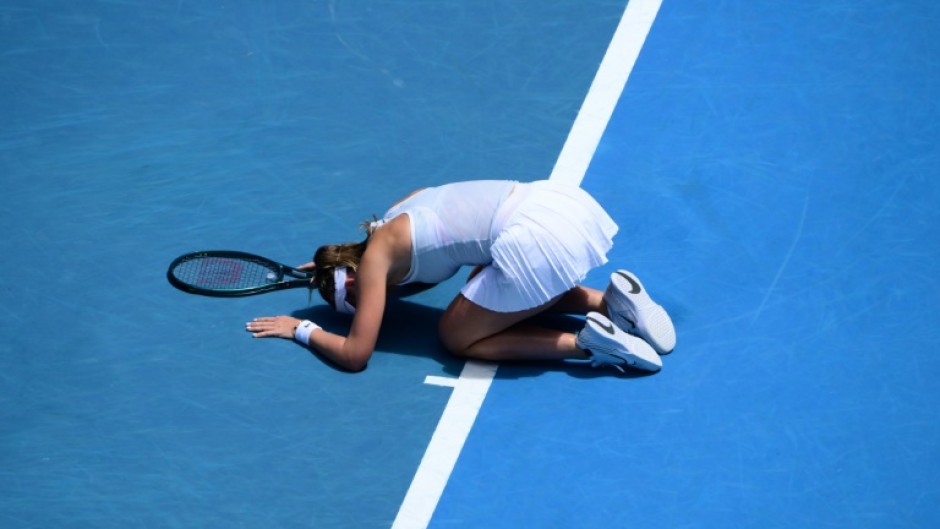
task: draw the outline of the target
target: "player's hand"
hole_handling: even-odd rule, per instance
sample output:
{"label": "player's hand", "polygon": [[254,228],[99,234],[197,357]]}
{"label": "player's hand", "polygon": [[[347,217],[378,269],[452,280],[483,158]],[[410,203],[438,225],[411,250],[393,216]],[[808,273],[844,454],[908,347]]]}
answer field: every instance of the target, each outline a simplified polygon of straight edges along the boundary
{"label": "player's hand", "polygon": [[289,339],[293,339],[295,330],[302,320],[288,316],[278,316],[274,317],[262,317],[256,318],[246,324],[246,330],[251,333],[256,338],[262,338],[273,337]]}
{"label": "player's hand", "polygon": [[[315,262],[309,262],[304,264],[297,266],[297,270],[311,272],[315,271],[316,267]],[[309,286],[308,286],[311,290],[315,288],[314,281],[316,276],[311,277]],[[310,304],[310,299],[308,299],[308,304]]]}

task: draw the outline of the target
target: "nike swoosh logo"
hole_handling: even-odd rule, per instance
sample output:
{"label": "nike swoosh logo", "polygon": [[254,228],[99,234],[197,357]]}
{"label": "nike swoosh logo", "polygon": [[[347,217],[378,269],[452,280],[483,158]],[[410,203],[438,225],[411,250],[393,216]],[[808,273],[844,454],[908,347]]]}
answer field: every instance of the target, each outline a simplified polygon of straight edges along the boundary
{"label": "nike swoosh logo", "polygon": [[636,294],[640,293],[642,289],[638,283],[634,279],[628,275],[624,273],[619,273],[617,274],[626,279],[631,285],[631,290],[628,294]]}
{"label": "nike swoosh logo", "polygon": [[598,325],[609,334],[615,335],[615,330],[611,322],[605,322],[598,320],[594,318],[586,318],[589,320],[597,324]]}

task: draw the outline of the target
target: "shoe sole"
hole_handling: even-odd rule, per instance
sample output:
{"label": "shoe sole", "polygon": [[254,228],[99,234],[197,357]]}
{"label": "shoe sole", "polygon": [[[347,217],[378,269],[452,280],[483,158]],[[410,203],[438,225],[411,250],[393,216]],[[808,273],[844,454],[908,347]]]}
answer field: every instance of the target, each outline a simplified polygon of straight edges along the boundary
{"label": "shoe sole", "polygon": [[[608,335],[612,338],[619,338],[626,347],[629,354],[623,357],[601,351],[592,351],[590,343],[584,343],[579,341],[578,345],[594,354],[601,354],[617,358],[623,358],[626,366],[646,371],[657,372],[662,368],[662,362],[655,350],[647,343],[640,338],[615,328],[612,322],[595,319],[592,313],[586,317],[586,325],[600,336]],[[596,349],[600,349],[604,346],[600,344]],[[615,364],[610,364],[616,367],[620,367]],[[598,317],[604,317],[598,313]]]}
{"label": "shoe sole", "polygon": [[[659,355],[667,355],[675,349],[676,337],[673,323],[667,312],[659,305],[652,300],[637,277],[625,271],[617,271],[611,275],[611,282],[633,305],[638,320],[629,332],[636,334],[647,341]],[[620,316],[612,316],[620,320]]]}

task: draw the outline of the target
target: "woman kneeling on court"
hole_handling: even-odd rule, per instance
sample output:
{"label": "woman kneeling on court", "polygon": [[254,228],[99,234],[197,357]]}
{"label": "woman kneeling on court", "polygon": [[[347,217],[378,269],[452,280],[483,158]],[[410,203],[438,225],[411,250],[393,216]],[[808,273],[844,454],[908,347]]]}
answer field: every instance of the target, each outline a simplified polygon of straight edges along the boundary
{"label": "woman kneeling on court", "polygon": [[[486,360],[590,359],[592,365],[658,371],[662,365],[659,355],[670,353],[676,344],[673,323],[663,308],[651,300],[637,278],[625,269],[614,272],[604,293],[579,284],[590,270],[605,263],[617,226],[596,201],[579,187],[544,181],[526,183],[493,180],[461,182],[417,191],[391,207],[381,220],[369,224],[365,242],[319,247],[313,261],[300,268],[316,271],[313,284],[336,310],[354,315],[348,337],[328,332],[311,321],[285,316],[255,318],[246,327],[256,337],[294,338],[344,368],[355,372],[364,369],[375,348],[390,286],[418,283],[435,284],[451,278],[463,265],[476,266],[474,273],[447,308],[439,323],[440,338],[447,349],[457,355]],[[576,334],[535,325],[530,319],[546,310],[586,315],[584,328]]]}

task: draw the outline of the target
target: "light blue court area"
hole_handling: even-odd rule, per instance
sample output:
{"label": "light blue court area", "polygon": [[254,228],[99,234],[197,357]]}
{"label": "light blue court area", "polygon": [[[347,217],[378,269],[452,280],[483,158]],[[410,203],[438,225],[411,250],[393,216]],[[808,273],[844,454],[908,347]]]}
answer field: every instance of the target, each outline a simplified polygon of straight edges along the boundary
{"label": "light blue court area", "polygon": [[[633,268],[676,318],[679,344],[659,375],[622,381],[502,365],[431,527],[665,528],[670,527],[928,528],[940,526],[940,335],[935,324],[940,311],[940,183],[939,44],[932,36],[940,8],[931,2],[793,2],[774,4],[747,2],[673,2],[665,1],[583,185],[612,209],[621,228],[612,262]],[[598,272],[588,280],[601,287],[606,275]]]}
{"label": "light blue court area", "polygon": [[[465,363],[445,355],[436,338],[436,320],[463,278],[393,306],[369,369],[355,376],[340,372],[292,343],[248,338],[243,323],[254,316],[295,312],[341,332],[349,322],[298,290],[235,300],[202,298],[175,291],[163,278],[168,262],[186,251],[217,248],[250,251],[293,264],[305,262],[318,244],[359,238],[356,224],[414,188],[471,178],[540,179],[550,174],[626,6],[626,1],[415,2],[33,2],[18,0],[0,6],[0,227],[0,296],[0,528],[388,528],[393,523],[455,388],[424,382],[457,378]],[[609,264],[586,279],[599,289],[620,265],[635,271],[677,322],[678,346],[659,375],[622,377],[576,365],[500,365],[427,528],[799,527],[924,528],[940,526],[940,339],[935,322],[940,311],[940,106],[940,45],[934,35],[940,9],[934,2],[716,2],[665,0],[583,181],[621,226]]]}

